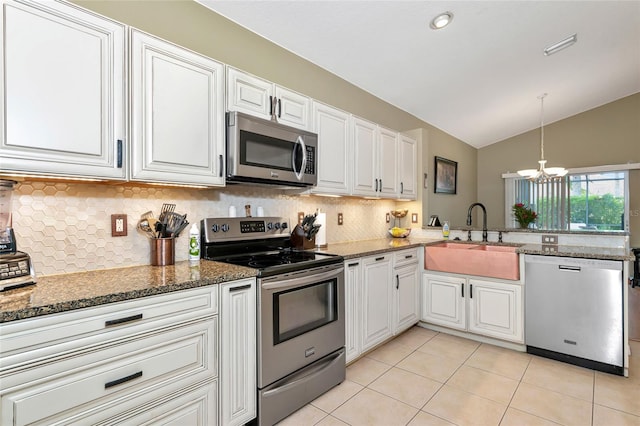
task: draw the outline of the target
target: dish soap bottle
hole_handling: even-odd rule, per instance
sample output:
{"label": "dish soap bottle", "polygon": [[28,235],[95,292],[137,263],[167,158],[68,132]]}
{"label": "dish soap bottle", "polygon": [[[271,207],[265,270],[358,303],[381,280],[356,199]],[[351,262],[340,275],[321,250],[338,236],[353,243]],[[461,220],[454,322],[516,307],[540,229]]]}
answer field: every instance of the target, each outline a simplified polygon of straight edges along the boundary
{"label": "dish soap bottle", "polygon": [[189,234],[189,261],[194,262],[199,261],[200,257],[200,250],[199,231],[197,225],[194,223],[191,228]]}
{"label": "dish soap bottle", "polygon": [[444,223],[442,229],[442,234],[444,239],[449,239],[450,230],[448,221],[444,221]]}

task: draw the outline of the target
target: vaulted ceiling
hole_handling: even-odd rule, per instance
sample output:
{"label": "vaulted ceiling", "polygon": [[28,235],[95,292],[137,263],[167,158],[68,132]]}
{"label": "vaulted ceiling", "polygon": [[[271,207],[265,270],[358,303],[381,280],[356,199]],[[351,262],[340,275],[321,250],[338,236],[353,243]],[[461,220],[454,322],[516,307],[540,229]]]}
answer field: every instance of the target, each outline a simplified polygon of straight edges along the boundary
{"label": "vaulted ceiling", "polygon": [[[540,126],[540,94],[547,93],[544,110],[545,123],[550,123],[613,101],[640,91],[640,1],[362,1],[299,0],[295,1],[196,0],[209,8],[286,49],[347,80],[355,85],[475,147],[482,147]],[[549,56],[543,54],[543,49],[577,33],[578,41],[574,45]],[[429,27],[430,20],[446,10],[454,13],[453,21],[445,28],[435,31]]]}

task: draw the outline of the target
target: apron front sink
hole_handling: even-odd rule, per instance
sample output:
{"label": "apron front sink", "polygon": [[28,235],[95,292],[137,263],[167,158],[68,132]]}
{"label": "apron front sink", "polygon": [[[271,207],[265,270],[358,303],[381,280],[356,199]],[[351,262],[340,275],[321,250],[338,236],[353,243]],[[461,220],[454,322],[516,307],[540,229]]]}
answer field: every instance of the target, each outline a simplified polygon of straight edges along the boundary
{"label": "apron front sink", "polygon": [[516,252],[517,247],[513,246],[484,244],[472,244],[446,242],[425,246],[425,270],[448,272],[469,275],[497,278],[511,280],[519,280],[519,256]]}

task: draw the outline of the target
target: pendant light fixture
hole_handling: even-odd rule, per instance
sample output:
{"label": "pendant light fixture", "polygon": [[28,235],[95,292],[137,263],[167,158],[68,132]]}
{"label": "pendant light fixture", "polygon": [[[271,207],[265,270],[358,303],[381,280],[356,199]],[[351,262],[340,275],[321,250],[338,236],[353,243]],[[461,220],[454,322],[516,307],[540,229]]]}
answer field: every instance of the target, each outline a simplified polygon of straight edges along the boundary
{"label": "pendant light fixture", "polygon": [[526,178],[533,182],[542,182],[555,179],[559,179],[566,175],[568,171],[561,167],[553,167],[547,168],[545,167],[546,161],[544,158],[544,98],[548,95],[545,93],[537,98],[541,101],[541,120],[540,128],[541,134],[540,149],[541,153],[538,170],[534,169],[519,170],[517,173],[521,176]]}

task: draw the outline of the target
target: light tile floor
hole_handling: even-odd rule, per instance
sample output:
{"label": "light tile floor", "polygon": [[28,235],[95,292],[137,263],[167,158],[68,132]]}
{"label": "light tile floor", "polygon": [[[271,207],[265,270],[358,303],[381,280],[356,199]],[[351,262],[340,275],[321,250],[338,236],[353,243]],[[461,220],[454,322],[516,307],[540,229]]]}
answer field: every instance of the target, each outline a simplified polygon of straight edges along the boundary
{"label": "light tile floor", "polygon": [[377,425],[385,426],[400,425],[480,425],[485,426],[562,425],[597,426],[640,425],[640,342],[632,342],[631,374],[629,378],[602,373],[547,359],[421,328],[416,326],[349,366],[344,382],[283,420],[281,426]]}

